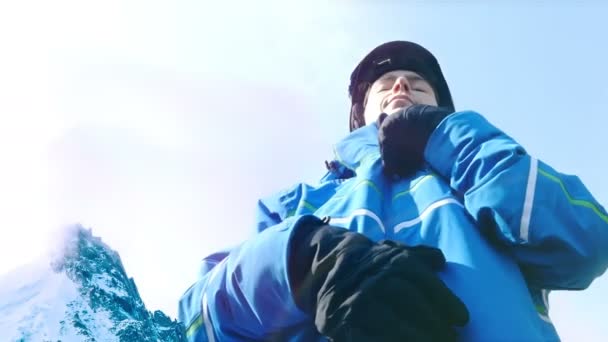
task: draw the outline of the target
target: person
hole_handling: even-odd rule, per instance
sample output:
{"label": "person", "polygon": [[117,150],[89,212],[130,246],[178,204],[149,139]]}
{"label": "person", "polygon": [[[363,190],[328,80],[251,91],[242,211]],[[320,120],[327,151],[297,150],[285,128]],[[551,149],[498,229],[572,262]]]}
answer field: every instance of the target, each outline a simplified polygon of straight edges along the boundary
{"label": "person", "polygon": [[425,48],[412,42],[394,41],[379,45],[363,58],[351,74],[349,92],[351,98],[350,133],[335,145],[335,160],[327,164],[329,170],[317,185],[301,183],[258,202],[257,234],[231,250],[216,253],[204,258],[200,278],[180,299],[179,320],[185,324],[189,341],[547,341],[560,340],[549,317],[548,293],[552,290],[582,290],[608,267],[608,215],[577,177],[563,174],[532,156],[519,144],[475,111],[456,111],[447,84],[436,58]]}

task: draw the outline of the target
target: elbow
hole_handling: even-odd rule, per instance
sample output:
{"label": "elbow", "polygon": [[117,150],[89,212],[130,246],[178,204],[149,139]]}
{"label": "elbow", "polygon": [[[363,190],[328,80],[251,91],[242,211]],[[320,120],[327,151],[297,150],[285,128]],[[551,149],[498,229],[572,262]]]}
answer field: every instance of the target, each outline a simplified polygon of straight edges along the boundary
{"label": "elbow", "polygon": [[567,244],[563,241],[557,239],[552,241],[546,241],[532,250],[525,248],[519,251],[520,267],[528,283],[536,287],[554,290],[583,290],[589,287],[591,283],[605,272],[608,267],[608,247],[597,243],[575,246]]}

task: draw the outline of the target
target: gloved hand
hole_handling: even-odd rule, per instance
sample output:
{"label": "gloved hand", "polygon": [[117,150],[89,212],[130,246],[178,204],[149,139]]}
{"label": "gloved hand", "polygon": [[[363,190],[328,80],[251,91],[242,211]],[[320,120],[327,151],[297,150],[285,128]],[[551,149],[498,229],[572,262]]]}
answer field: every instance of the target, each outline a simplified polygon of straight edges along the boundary
{"label": "gloved hand", "polygon": [[380,149],[385,173],[390,176],[396,175],[401,176],[407,176],[413,173],[424,164],[424,151],[429,138],[431,134],[440,122],[448,115],[453,112],[445,108],[426,105],[413,105],[390,115],[382,114],[378,120]]}
{"label": "gloved hand", "polygon": [[330,226],[310,215],[307,223],[296,232],[293,238],[294,243],[289,263],[289,277],[297,305],[304,311],[314,315],[316,326],[320,333],[335,342],[376,341],[456,341],[455,326],[464,326],[468,321],[468,312],[462,301],[451,292],[435,273],[445,265],[445,258],[440,250],[423,246],[411,247],[392,241],[373,242],[362,234],[351,232],[343,228]]}

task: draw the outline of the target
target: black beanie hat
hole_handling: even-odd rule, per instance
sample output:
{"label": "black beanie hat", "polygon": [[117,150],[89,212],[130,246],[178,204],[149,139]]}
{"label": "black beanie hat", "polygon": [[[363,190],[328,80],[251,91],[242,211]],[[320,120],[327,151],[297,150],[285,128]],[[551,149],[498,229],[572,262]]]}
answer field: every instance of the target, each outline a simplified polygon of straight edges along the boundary
{"label": "black beanie hat", "polygon": [[406,70],[418,73],[433,87],[437,98],[438,105],[454,111],[455,109],[449,89],[437,60],[427,49],[415,43],[404,41],[392,41],[380,45],[367,54],[350,75],[350,84],[348,89],[351,100],[350,129],[351,131],[360,127],[365,124],[362,119],[364,108],[363,102],[366,94],[371,84],[385,73],[396,70]]}

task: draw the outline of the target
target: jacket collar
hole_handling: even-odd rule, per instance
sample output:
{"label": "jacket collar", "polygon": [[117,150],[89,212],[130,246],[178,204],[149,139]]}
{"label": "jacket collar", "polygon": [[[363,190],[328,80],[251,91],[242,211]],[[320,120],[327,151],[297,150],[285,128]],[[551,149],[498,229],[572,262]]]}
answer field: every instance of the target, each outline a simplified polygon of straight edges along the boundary
{"label": "jacket collar", "polygon": [[371,123],[354,131],[337,143],[334,147],[334,151],[335,159],[341,164],[354,172],[361,164],[364,159],[375,155],[379,155],[378,128],[376,123]]}

